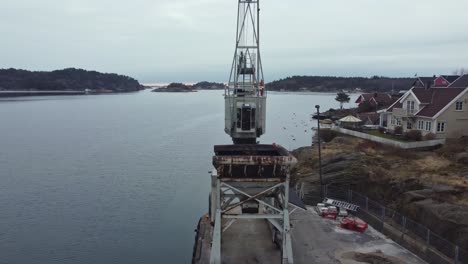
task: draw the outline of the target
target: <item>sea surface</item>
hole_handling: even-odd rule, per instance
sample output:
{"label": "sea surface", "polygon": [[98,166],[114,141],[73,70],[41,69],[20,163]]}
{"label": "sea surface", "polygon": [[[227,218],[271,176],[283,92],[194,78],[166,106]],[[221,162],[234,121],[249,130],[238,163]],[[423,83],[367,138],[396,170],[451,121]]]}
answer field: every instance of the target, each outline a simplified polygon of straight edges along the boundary
{"label": "sea surface", "polygon": [[[230,144],[230,139],[224,132],[224,102],[221,91],[206,91],[179,94],[142,92],[135,93],[106,95],[28,97],[0,99],[0,263],[50,264],[83,263],[117,264],[140,263],[190,263],[196,225],[200,216],[207,212],[212,150],[214,144]],[[318,103],[324,110],[340,107],[333,94],[313,93],[271,93],[267,101],[267,132],[260,139],[261,143],[278,143],[289,149],[311,144],[311,115]],[[351,95],[352,103],[358,95]]]}

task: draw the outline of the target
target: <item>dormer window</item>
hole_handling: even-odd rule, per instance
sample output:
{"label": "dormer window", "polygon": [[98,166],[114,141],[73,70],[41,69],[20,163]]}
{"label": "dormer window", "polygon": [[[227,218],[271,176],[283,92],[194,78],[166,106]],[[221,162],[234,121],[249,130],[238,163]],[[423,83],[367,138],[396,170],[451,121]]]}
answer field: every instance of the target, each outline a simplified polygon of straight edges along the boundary
{"label": "dormer window", "polygon": [[415,102],[413,101],[407,101],[407,106],[406,106],[408,114],[409,113],[414,113],[415,111]]}

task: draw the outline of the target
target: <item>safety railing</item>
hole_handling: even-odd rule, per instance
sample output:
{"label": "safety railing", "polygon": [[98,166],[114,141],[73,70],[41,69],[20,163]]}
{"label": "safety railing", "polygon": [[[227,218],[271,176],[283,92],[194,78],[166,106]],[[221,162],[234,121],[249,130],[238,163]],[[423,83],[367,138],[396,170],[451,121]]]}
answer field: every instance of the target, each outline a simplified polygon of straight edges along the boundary
{"label": "safety railing", "polygon": [[433,232],[425,226],[405,216],[390,208],[386,207],[375,201],[370,199],[366,196],[349,189],[344,189],[340,187],[332,186],[324,186],[324,193],[326,197],[349,202],[359,206],[357,216],[368,222],[372,226],[378,230],[383,232],[384,224],[388,224],[392,226],[407,235],[422,242],[427,246],[435,249],[450,259],[452,259],[454,264],[468,263],[468,250],[462,248]]}

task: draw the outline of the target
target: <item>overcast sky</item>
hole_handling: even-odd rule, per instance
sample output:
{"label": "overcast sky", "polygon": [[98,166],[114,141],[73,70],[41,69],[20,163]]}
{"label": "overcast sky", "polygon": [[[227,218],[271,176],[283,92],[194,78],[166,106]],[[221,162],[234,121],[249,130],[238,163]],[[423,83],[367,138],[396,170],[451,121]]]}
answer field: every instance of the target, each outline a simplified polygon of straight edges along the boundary
{"label": "overcast sky", "polygon": [[[224,81],[228,78],[234,47],[237,6],[236,0],[31,0],[0,0],[0,68],[20,68],[32,70],[50,70],[73,67],[130,75],[143,82],[198,81],[205,80]],[[460,67],[468,68],[468,0],[262,0],[261,5],[261,37],[263,65],[267,81],[298,75],[370,76],[374,75],[403,76],[446,74]]]}

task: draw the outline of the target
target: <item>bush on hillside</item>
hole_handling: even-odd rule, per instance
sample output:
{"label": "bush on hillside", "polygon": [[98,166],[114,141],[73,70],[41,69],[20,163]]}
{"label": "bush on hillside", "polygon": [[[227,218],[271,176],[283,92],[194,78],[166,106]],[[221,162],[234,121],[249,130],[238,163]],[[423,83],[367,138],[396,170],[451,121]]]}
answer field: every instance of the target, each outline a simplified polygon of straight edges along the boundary
{"label": "bush on hillside", "polygon": [[421,141],[422,139],[422,135],[420,130],[411,130],[405,133],[405,137],[407,140],[416,141]]}
{"label": "bush on hillside", "polygon": [[414,151],[404,149],[394,146],[390,146],[386,145],[385,148],[384,148],[387,155],[398,157],[405,159],[416,159],[417,157],[417,156]]}
{"label": "bush on hillside", "polygon": [[403,132],[403,128],[400,126],[396,126],[394,130],[394,134],[399,135],[401,135]]}
{"label": "bush on hillside", "polygon": [[424,136],[424,140],[432,140],[436,139],[436,135],[433,133],[429,133]]}
{"label": "bush on hillside", "polygon": [[381,148],[381,144],[378,143],[373,141],[366,141],[368,140],[361,142],[357,144],[356,149],[356,151],[361,152],[363,152],[369,149],[377,149]]}
{"label": "bush on hillside", "polygon": [[337,133],[336,132],[329,129],[321,129],[320,132],[320,138],[325,142],[329,142],[333,140],[337,135]]}
{"label": "bush on hillside", "polygon": [[454,158],[458,153],[467,152],[468,150],[468,140],[465,138],[461,138],[457,139],[447,139],[446,142],[437,152],[440,155],[447,158]]}

